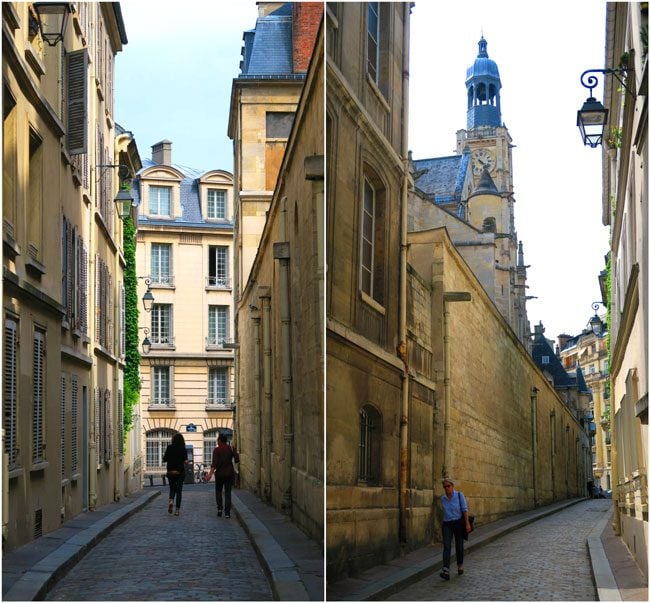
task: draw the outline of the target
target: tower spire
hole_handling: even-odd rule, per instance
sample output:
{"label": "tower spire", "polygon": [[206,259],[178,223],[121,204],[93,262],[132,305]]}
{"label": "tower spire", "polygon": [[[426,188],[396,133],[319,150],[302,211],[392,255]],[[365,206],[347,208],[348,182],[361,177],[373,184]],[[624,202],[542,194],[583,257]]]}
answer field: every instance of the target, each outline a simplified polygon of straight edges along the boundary
{"label": "tower spire", "polygon": [[466,84],[468,100],[467,125],[468,129],[484,126],[501,126],[500,95],[501,84],[499,72],[496,62],[488,57],[487,42],[482,33],[478,45],[478,54],[474,62],[467,70]]}

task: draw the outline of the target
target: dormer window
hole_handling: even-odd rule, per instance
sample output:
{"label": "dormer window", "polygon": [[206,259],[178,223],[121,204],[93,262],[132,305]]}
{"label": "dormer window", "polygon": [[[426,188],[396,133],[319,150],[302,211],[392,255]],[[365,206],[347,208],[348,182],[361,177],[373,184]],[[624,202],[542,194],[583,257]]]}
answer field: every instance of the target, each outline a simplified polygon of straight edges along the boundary
{"label": "dormer window", "polygon": [[208,189],[207,194],[207,219],[226,219],[226,190],[220,189]]}
{"label": "dormer window", "polygon": [[155,186],[151,185],[149,188],[149,215],[156,216],[171,217],[171,187],[163,186]]}
{"label": "dormer window", "polygon": [[546,365],[550,364],[550,357],[546,355],[547,356],[542,356],[542,365]]}

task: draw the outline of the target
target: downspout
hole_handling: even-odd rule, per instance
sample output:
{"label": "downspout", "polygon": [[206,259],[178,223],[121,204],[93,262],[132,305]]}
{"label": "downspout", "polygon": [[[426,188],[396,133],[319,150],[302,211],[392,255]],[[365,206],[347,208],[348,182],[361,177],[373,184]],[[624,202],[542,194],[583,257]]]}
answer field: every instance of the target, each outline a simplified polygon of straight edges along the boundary
{"label": "downspout", "polygon": [[4,428],[2,428],[2,493],[2,551],[4,552],[6,548],[8,539],[9,507],[9,457],[5,447],[5,441],[6,433]]}
{"label": "downspout", "polygon": [[403,34],[404,44],[402,74],[401,155],[403,163],[401,181],[400,256],[399,305],[399,343],[397,352],[404,365],[401,377],[400,459],[399,488],[399,538],[402,543],[407,542],[407,501],[408,455],[409,433],[408,429],[409,413],[409,375],[407,341],[407,314],[406,310],[407,298],[407,259],[408,243],[407,239],[409,163],[408,158],[408,126],[409,46],[410,16],[411,2],[402,4],[403,16]]}
{"label": "downspout", "polygon": [[262,410],[262,405],[260,397],[262,374],[261,375],[260,348],[261,341],[260,334],[260,318],[256,311],[256,315],[252,317],[253,325],[254,355],[253,363],[254,369],[253,397],[255,406],[255,413],[258,427],[256,448],[255,453],[255,465],[256,469],[255,484],[255,489],[258,495],[261,495],[262,489],[262,465],[263,434],[262,427],[263,423]]}
{"label": "downspout", "polygon": [[281,202],[282,207],[281,211],[282,215],[279,221],[279,235],[280,241],[273,244],[274,259],[279,260],[280,266],[279,274],[280,286],[280,321],[281,343],[281,370],[284,423],[283,464],[283,492],[282,507],[291,517],[292,511],[292,487],[293,451],[293,404],[292,395],[291,342],[290,286],[289,277],[290,245],[287,239],[287,197],[284,197]]}
{"label": "downspout", "polygon": [[[97,502],[97,455],[95,425],[96,369],[96,359],[93,358],[88,387],[89,391],[88,410],[89,451],[88,460],[88,506],[90,511],[95,511]],[[95,308],[95,283],[96,279],[94,221],[94,217],[97,188],[96,183],[97,169],[91,169],[91,197],[94,201],[89,210],[89,226],[88,235],[89,239],[88,300],[89,310]],[[96,339],[94,312],[89,311],[88,327],[90,343],[89,349],[93,351]]]}
{"label": "downspout", "polygon": [[532,462],[533,499],[534,504],[534,508],[536,508],[538,504],[538,496],[536,470],[538,450],[537,441],[537,405],[539,389],[533,386],[531,390],[531,412]]}
{"label": "downspout", "polygon": [[613,377],[610,377],[610,386],[611,390],[610,395],[610,442],[611,460],[610,465],[611,477],[612,501],[614,513],[613,512],[612,530],[616,536],[621,536],[621,523],[619,505],[620,496],[619,492],[618,473],[617,433],[615,419],[615,408],[614,401],[616,400],[615,381]]}
{"label": "downspout", "polygon": [[271,450],[273,443],[272,418],[272,382],[271,333],[270,322],[271,318],[270,291],[269,287],[265,287],[259,292],[262,305],[262,332],[263,354],[263,407],[262,411],[264,435],[263,456],[264,477],[263,492],[263,497],[267,502],[271,501],[272,494],[271,481]]}

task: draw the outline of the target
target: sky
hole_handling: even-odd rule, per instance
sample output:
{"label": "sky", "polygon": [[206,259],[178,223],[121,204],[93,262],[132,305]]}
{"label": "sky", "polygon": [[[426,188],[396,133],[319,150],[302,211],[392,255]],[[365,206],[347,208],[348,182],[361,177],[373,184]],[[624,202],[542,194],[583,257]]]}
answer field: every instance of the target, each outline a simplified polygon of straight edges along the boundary
{"label": "sky", "polygon": [[[559,333],[579,334],[593,314],[591,303],[601,299],[597,276],[605,268],[604,257],[608,249],[609,228],[602,225],[601,150],[583,146],[576,123],[576,115],[589,93],[580,83],[580,75],[587,69],[604,67],[605,3],[598,0],[551,1],[534,3],[494,1],[416,2],[411,17],[409,146],[415,160],[455,154],[456,130],[466,128],[466,70],[476,59],[481,33],[486,38],[488,55],[498,64],[501,81],[501,116],[513,140],[513,180],[515,203],[515,225],[519,240],[523,242],[528,274],[528,294],[538,298],[529,300],[527,306],[531,329],[542,320],[547,338],[554,340]],[[594,95],[603,101],[602,80]]]}
{"label": "sky", "polygon": [[174,164],[202,170],[221,169],[233,171],[233,148],[227,132],[232,80],[238,76],[244,31],[255,28],[258,9],[254,0],[219,1],[189,0],[182,4],[165,0],[122,0],[121,5],[128,42],[116,59],[115,90],[115,113],[117,123],[134,134],[141,159],[151,158],[151,145],[165,139],[172,140],[172,160]]}

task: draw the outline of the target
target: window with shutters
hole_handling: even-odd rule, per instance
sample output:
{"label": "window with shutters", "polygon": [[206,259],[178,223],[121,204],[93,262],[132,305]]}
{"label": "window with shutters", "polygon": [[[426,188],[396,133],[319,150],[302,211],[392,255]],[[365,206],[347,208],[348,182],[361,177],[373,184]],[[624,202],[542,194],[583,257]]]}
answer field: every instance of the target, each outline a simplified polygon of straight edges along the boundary
{"label": "window with shutters", "polygon": [[67,107],[66,142],[66,148],[71,155],[87,154],[88,148],[88,50],[85,48],[78,51],[70,52],[66,55],[67,69],[67,93],[66,97]]}
{"label": "window with shutters", "polygon": [[8,469],[10,470],[16,467],[18,462],[17,435],[17,416],[18,382],[17,378],[18,370],[18,321],[6,317],[4,334],[3,393],[4,419],[3,425],[5,433],[5,444],[4,449],[8,456]]}
{"label": "window with shutters", "polygon": [[112,276],[106,264],[100,256],[96,254],[95,271],[95,285],[96,331],[95,335],[98,343],[110,353],[113,353],[114,322],[113,317],[114,301]]}
{"label": "window with shutters", "polygon": [[78,394],[79,388],[77,375],[72,375],[71,380],[71,397],[70,420],[70,470],[73,475],[77,473],[79,469],[78,462],[78,415],[79,411],[78,402]]}
{"label": "window with shutters", "polygon": [[45,389],[44,381],[45,377],[44,363],[45,355],[45,332],[38,329],[34,331],[33,344],[32,400],[32,463],[35,464],[45,461],[44,417]]}
{"label": "window with shutters", "polygon": [[104,452],[103,457],[104,463],[109,464],[112,458],[113,450],[113,429],[111,391],[107,389],[104,391],[103,410],[104,415],[103,420],[103,429],[102,433],[104,442],[103,450]]}
{"label": "window with shutters", "polygon": [[88,334],[88,251],[81,236],[77,236],[76,245],[75,288],[74,289],[76,297],[75,318],[75,328],[83,334]]}
{"label": "window with shutters", "polygon": [[119,332],[120,346],[119,353],[120,357],[125,357],[126,347],[125,336],[126,316],[125,307],[126,303],[125,298],[125,289],[124,284],[120,283],[120,298],[119,321],[120,319]]}
{"label": "window with shutters", "polygon": [[62,268],[62,304],[65,308],[64,325],[69,328],[72,325],[74,313],[74,298],[75,256],[74,249],[76,240],[75,231],[70,221],[64,216],[62,219],[62,239],[61,254],[62,260],[61,264]]}
{"label": "window with shutters", "polygon": [[60,382],[60,451],[61,473],[61,480],[65,479],[66,475],[66,431],[65,427],[66,419],[66,380],[65,375],[61,375]]}
{"label": "window with shutters", "polygon": [[94,410],[95,446],[97,467],[99,468],[101,464],[101,460],[103,457],[103,436],[102,438],[103,430],[102,431],[103,423],[102,417],[103,405],[103,391],[99,388],[95,388]]}
{"label": "window with shutters", "polygon": [[124,420],[123,397],[123,393],[120,389],[118,392],[117,410],[118,414],[117,423],[117,431],[118,453],[121,458],[124,453]]}

